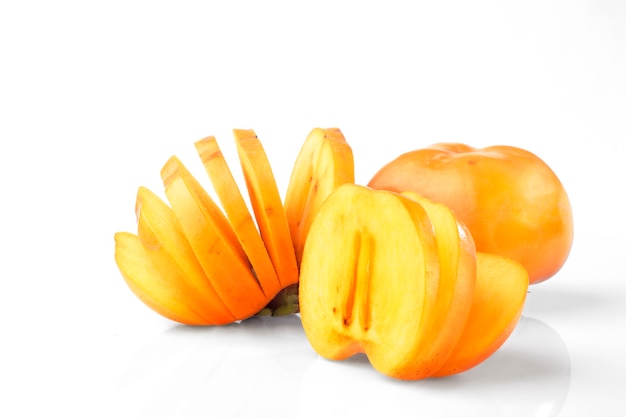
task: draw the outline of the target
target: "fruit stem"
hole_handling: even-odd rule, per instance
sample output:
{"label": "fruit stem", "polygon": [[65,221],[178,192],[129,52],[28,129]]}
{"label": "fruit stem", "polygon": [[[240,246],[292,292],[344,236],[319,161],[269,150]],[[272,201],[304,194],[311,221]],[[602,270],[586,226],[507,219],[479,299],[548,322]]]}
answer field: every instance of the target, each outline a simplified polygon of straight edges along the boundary
{"label": "fruit stem", "polygon": [[256,316],[284,316],[299,313],[298,284],[296,283],[281,290],[268,305],[256,314]]}

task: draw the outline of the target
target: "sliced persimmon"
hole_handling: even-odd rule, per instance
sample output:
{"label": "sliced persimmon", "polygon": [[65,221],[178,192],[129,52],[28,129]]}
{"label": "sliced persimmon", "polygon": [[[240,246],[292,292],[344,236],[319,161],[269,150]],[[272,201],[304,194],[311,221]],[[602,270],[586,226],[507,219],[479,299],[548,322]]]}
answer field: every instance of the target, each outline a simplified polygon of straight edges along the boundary
{"label": "sliced persimmon", "polygon": [[224,210],[250,262],[256,276],[267,298],[272,299],[281,289],[281,285],[267,250],[245,201],[223,155],[215,138],[211,136],[197,141],[195,146]]}
{"label": "sliced persimmon", "polygon": [[177,217],[182,229],[207,277],[217,293],[233,316],[237,319],[243,319],[253,315],[263,308],[268,301],[252,271],[249,263],[232,227],[221,210],[182,163],[175,156],[167,161],[161,172],[166,195]]}
{"label": "sliced persimmon", "polygon": [[412,374],[420,378],[429,377],[444,364],[456,346],[467,321],[472,302],[476,276],[476,253],[473,240],[466,227],[457,220],[454,214],[447,206],[432,201],[422,196],[412,192],[405,192],[401,194],[420,204],[426,212],[433,226],[433,230],[436,241],[439,260],[439,281],[436,305],[428,320],[424,322],[430,337],[422,348],[423,352],[431,352],[432,362],[425,366],[421,364],[414,364],[421,370]]}
{"label": "sliced persimmon", "polygon": [[209,281],[184,234],[176,217],[170,207],[151,191],[144,187],[140,187],[137,194],[136,205],[136,211],[138,222],[138,235],[146,249],[156,268],[175,285],[178,285],[189,305],[193,307],[206,320],[205,324],[225,324],[235,321],[234,317],[228,310]]}
{"label": "sliced persimmon", "polygon": [[354,163],[352,150],[346,141],[341,131],[336,128],[315,128],[308,135],[297,157],[292,171],[285,198],[284,206],[298,264],[300,264],[305,241],[312,221],[315,215],[328,195],[341,184],[348,183],[354,183]]}
{"label": "sliced persimmon", "polygon": [[373,190],[353,184],[345,184],[338,187],[325,201],[311,225],[304,249],[300,273],[300,307],[302,324],[309,341],[316,352],[325,358],[340,360],[364,351],[373,367],[385,375],[403,379],[416,379],[423,375],[437,352],[426,352],[422,350],[432,336],[426,324],[437,306],[439,275],[439,257],[431,223],[425,210],[418,203],[390,192]]}
{"label": "sliced persimmon", "polygon": [[445,376],[463,372],[481,363],[499,348],[511,334],[520,319],[528,290],[529,282],[528,272],[522,265],[508,258],[497,255],[477,252],[477,268],[476,283],[470,313],[465,327],[455,349],[444,365],[433,375],[438,376]]}
{"label": "sliced persimmon", "polygon": [[246,130],[234,129],[234,135],[237,149],[251,203],[257,224],[282,288],[298,282],[298,266],[284,208],[274,176],[266,154],[260,141],[253,130]]}
{"label": "sliced persimmon", "polygon": [[138,236],[127,232],[116,232],[115,237],[115,261],[126,283],[133,293],[146,305],[157,313],[171,320],[188,325],[202,325],[207,324],[207,319],[188,305],[188,293],[183,285],[178,282],[172,282],[170,277],[164,276],[162,271],[154,265],[143,244]]}

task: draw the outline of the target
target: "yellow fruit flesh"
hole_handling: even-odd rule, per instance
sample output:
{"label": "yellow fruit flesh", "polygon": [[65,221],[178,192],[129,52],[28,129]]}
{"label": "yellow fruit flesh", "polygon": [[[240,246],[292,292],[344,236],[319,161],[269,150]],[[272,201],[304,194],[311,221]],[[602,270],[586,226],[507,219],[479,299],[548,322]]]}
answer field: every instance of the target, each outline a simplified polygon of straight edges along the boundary
{"label": "yellow fruit flesh", "polygon": [[312,221],[322,204],[329,194],[340,185],[346,183],[354,183],[354,166],[352,150],[339,129],[332,128],[328,129],[315,128],[307,137],[296,159],[285,198],[285,210],[298,264],[300,264],[305,241]]}
{"label": "yellow fruit flesh", "polygon": [[245,201],[221,151],[214,137],[208,137],[195,143],[196,148],[219,199],[251,264],[255,274],[267,298],[272,299],[280,291],[281,286],[264,243],[257,229],[253,218],[249,211]]}
{"label": "yellow fruit flesh", "polygon": [[268,160],[260,141],[253,130],[234,130],[235,140],[244,176],[257,224],[282,288],[298,282],[298,269],[294,250],[281,198]]}
{"label": "yellow fruit flesh", "polygon": [[419,349],[425,346],[430,335],[425,332],[424,319],[436,303],[439,274],[437,248],[426,213],[418,204],[390,193],[372,191],[360,186],[346,185],[341,186],[327,199],[312,224],[304,250],[300,279],[300,304],[302,323],[311,344],[320,355],[330,359],[342,359],[359,352],[366,353],[374,367],[384,374],[399,378],[414,378],[413,362],[428,362],[434,359],[429,356],[423,356]]}
{"label": "yellow fruit flesh", "polygon": [[145,304],[159,314],[169,319],[183,324],[196,325],[206,324],[207,319],[191,308],[188,304],[187,293],[183,286],[167,277],[155,266],[138,236],[125,232],[117,232],[115,236],[115,260],[122,275],[132,292]]}
{"label": "yellow fruit flesh", "polygon": [[250,265],[240,244],[226,217],[178,159],[173,157],[165,165],[162,171],[162,176],[167,197],[180,223],[182,229],[206,275],[228,309],[236,319],[243,319],[255,314],[266,304],[267,300],[258,282],[252,273]]}
{"label": "yellow fruit flesh", "polygon": [[138,221],[138,235],[146,249],[153,263],[163,276],[168,278],[172,283],[186,290],[184,294],[186,300],[199,313],[205,318],[205,324],[223,324],[232,322],[234,318],[222,301],[207,278],[192,249],[185,237],[173,212],[164,202],[148,189],[141,187],[137,193],[136,210]]}

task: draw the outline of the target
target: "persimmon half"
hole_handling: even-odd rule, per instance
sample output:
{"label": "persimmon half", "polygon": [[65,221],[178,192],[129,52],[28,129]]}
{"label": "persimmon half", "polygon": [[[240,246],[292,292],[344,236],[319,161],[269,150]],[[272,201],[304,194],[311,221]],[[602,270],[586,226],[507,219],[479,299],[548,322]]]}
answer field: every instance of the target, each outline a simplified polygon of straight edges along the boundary
{"label": "persimmon half", "polygon": [[[477,255],[471,236],[463,225],[446,206],[432,202],[420,196],[375,190],[358,185],[344,184],[336,189],[326,200],[313,221],[305,244],[300,273],[300,310],[303,327],[310,343],[317,353],[328,359],[341,360],[358,353],[365,353],[373,367],[385,375],[401,379],[419,379],[461,372],[474,366],[492,354],[509,335],[519,317],[528,285],[528,274],[516,261],[490,254],[485,262],[482,253]],[[497,286],[499,298],[493,302],[493,278],[504,275]]]}
{"label": "persimmon half", "polygon": [[538,156],[526,150],[510,146],[492,146],[479,149],[458,143],[440,143],[405,153],[383,166],[368,183],[370,187],[398,192],[413,191],[430,199],[447,205],[469,229],[473,237],[478,251],[497,254],[510,258],[522,264],[528,271],[531,284],[541,282],[555,275],[567,260],[573,241],[573,221],[572,208],[564,186],[553,170]]}

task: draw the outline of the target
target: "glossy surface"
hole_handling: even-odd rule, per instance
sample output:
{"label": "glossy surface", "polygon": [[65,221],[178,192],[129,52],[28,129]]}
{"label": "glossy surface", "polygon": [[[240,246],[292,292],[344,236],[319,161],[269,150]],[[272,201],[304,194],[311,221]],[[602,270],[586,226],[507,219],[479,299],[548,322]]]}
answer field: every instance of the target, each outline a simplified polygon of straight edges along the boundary
{"label": "glossy surface", "polygon": [[367,184],[373,188],[399,192],[412,191],[450,207],[471,232],[478,250],[511,258],[524,265],[529,274],[531,283],[537,283],[550,278],[563,266],[569,254],[574,236],[574,223],[570,201],[566,191],[557,174],[539,156],[519,147],[507,146],[492,146],[477,148],[461,143],[441,143],[425,147],[409,150],[383,166]]}
{"label": "glossy surface", "polygon": [[[284,317],[271,322],[266,318],[253,320],[244,324],[212,329],[193,329],[176,326],[156,335],[132,354],[118,381],[117,411],[127,415],[171,415],[175,413],[185,416],[229,410],[232,415],[269,414],[278,407],[296,416],[343,415],[358,415],[373,416],[391,410],[398,416],[413,416],[417,407],[434,416],[466,415],[471,416],[557,416],[568,394],[572,370],[569,354],[560,335],[543,321],[523,316],[518,328],[503,348],[488,361],[468,372],[454,377],[413,381],[397,381],[381,375],[372,368],[365,356],[357,356],[343,362],[334,362],[314,356],[304,338],[298,317]],[[211,391],[213,386],[221,386],[218,396]],[[542,352],[531,349],[538,341]],[[268,374],[275,383],[270,385]]]}
{"label": "glossy surface", "polygon": [[[313,2],[150,2],[132,1],[82,2],[33,0],[26,2],[0,2],[0,148],[2,188],[0,211],[0,351],[1,415],[6,416],[308,416],[387,416],[443,415],[496,416],[620,417],[625,415],[626,287],[623,180],[626,176],[626,60],[626,11],[618,0],[582,0],[371,2]],[[577,235],[567,263],[552,279],[531,287],[521,322],[507,344],[473,373],[447,379],[403,383],[382,378],[361,357],[339,364],[321,359],[310,350],[297,319],[263,320],[220,328],[196,329],[178,326],[154,314],[129,291],[114,263],[113,230],[137,230],[132,208],[139,185],[162,191],[158,171],[169,156],[176,153],[198,177],[207,180],[192,143],[215,134],[232,168],[239,162],[231,140],[233,127],[257,129],[283,193],[302,140],[314,126],[339,126],[354,150],[357,183],[368,181],[379,166],[412,146],[454,140],[485,146],[502,142],[525,147],[543,156],[564,181],[574,210]]]}

